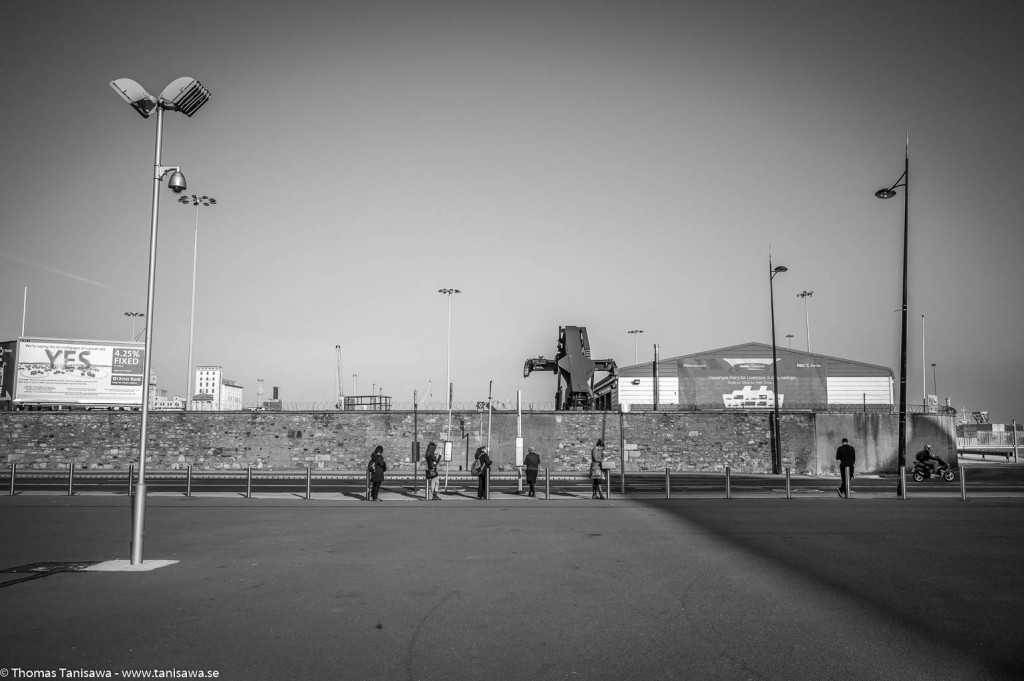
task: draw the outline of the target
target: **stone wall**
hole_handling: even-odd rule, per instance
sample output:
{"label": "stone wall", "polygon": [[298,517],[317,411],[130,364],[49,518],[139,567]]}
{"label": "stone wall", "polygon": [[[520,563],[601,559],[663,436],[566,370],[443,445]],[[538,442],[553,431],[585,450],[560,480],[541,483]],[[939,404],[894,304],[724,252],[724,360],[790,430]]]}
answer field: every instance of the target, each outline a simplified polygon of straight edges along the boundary
{"label": "stone wall", "polygon": [[[148,425],[147,466],[154,470],[175,470],[190,464],[197,470],[232,470],[251,466],[263,470],[362,470],[374,445],[383,445],[390,470],[411,470],[411,444],[417,431],[423,447],[430,441],[442,442],[448,418],[447,412],[388,412],[258,412],[254,413],[150,412]],[[586,471],[591,449],[599,437],[606,441],[606,457],[620,461],[620,418],[625,430],[626,471],[723,471],[727,465],[736,473],[764,473],[772,471],[768,413],[646,412],[528,412],[521,417],[525,446],[534,446],[542,457],[542,465],[556,471]],[[0,412],[0,465],[59,470],[73,461],[79,469],[124,469],[138,458],[139,412],[65,411],[61,412]],[[871,434],[894,432],[896,416],[828,415],[782,413],[780,423],[784,454],[782,463],[796,474],[828,474],[840,432],[856,444]],[[452,413],[453,470],[466,469],[477,447],[487,442],[488,413],[469,411]],[[514,466],[517,414],[495,411],[490,424],[492,458],[500,471]],[[876,435],[864,452],[862,472],[895,467],[895,453],[885,457],[890,437]],[[944,433],[943,427],[924,428],[930,436]]]}

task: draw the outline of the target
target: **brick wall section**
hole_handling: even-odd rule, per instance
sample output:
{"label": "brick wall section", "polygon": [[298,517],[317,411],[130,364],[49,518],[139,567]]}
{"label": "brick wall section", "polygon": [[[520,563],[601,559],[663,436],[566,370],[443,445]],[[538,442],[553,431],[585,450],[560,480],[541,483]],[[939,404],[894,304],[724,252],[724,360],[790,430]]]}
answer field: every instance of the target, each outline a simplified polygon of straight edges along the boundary
{"label": "brick wall section", "polygon": [[[391,470],[411,470],[410,452],[414,434],[414,413],[404,412],[262,412],[256,413],[150,412],[147,466],[155,470],[176,470],[191,464],[197,470],[233,470],[251,466],[264,470],[362,470],[374,445],[382,444]],[[625,413],[626,471],[723,471],[727,465],[736,473],[768,473],[771,469],[769,414],[749,412],[720,413],[674,412]],[[64,468],[73,461],[79,469],[123,469],[137,461],[140,414],[125,412],[0,412],[0,465],[54,470]],[[522,416],[525,445],[537,447],[543,465],[554,471],[583,471],[588,468],[590,451],[599,437],[606,440],[606,456],[620,461],[618,412],[528,412]],[[820,449],[836,446],[818,434],[813,413],[783,413],[781,423],[785,465],[795,474],[819,474]],[[453,471],[465,466],[477,447],[487,442],[487,413],[474,411],[452,413]],[[498,470],[509,470],[515,462],[516,413],[495,412],[491,423],[491,451]],[[421,412],[416,419],[423,448],[428,441],[442,442],[448,412]]]}

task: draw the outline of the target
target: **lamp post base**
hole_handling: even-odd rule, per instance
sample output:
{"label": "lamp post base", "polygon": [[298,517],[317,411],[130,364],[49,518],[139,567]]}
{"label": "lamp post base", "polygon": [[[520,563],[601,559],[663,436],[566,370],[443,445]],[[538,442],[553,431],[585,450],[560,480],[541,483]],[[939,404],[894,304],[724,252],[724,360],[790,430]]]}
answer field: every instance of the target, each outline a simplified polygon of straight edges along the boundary
{"label": "lamp post base", "polygon": [[146,484],[140,483],[135,486],[135,492],[133,500],[133,514],[132,516],[133,528],[131,547],[131,565],[140,565],[143,561],[143,538],[145,523],[145,514]]}

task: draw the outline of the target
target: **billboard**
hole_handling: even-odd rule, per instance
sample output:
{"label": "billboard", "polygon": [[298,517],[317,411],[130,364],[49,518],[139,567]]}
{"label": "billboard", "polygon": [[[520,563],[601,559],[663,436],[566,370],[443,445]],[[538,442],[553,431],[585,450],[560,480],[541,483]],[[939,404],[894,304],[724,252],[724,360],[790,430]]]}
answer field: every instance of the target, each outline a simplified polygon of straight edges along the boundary
{"label": "billboard", "polygon": [[[708,354],[678,358],[679,398],[680,404],[695,404],[720,405],[725,408],[774,408],[776,400],[773,385],[773,360],[771,356],[752,357],[734,353]],[[827,383],[826,362],[822,359],[804,356],[785,356],[778,359],[777,368],[779,393],[777,397],[778,406],[823,403],[827,402]]]}
{"label": "billboard", "polygon": [[143,397],[144,345],[140,343],[124,343],[54,339],[20,339],[2,344],[0,385],[15,403],[44,404],[64,404],[141,406]]}

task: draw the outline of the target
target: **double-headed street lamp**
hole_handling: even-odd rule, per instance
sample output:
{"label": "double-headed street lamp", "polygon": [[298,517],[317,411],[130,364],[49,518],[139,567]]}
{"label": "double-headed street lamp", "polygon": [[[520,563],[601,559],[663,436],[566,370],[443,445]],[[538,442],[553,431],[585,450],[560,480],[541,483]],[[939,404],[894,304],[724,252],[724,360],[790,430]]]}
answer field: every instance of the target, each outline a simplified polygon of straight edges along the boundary
{"label": "double-headed street lamp", "polygon": [[452,288],[442,288],[438,292],[448,297],[447,343],[446,366],[446,407],[450,412],[451,406],[451,393],[450,370],[451,346],[451,299],[452,295],[461,293],[460,290]]}
{"label": "double-headed street lamp", "polygon": [[133,502],[133,528],[131,548],[131,565],[140,565],[143,560],[143,536],[146,491],[145,474],[147,432],[149,405],[149,388],[151,373],[152,340],[158,222],[159,190],[163,178],[169,174],[168,187],[178,194],[187,188],[185,177],[177,166],[171,167],[161,165],[163,110],[178,111],[190,117],[209,100],[211,94],[195,78],[183,77],[172,81],[157,98],[153,96],[134,80],[123,78],[112,81],[110,86],[143,117],[148,118],[155,109],[157,116],[151,219],[151,234],[147,289],[147,304],[146,315],[148,322],[145,329],[142,413],[139,446],[139,475]]}
{"label": "double-headed street lamp", "polygon": [[645,331],[637,329],[627,331],[628,334],[634,335],[634,365],[638,364],[637,345],[637,341],[640,333],[641,335]]}
{"label": "double-headed street lamp", "polygon": [[772,266],[771,256],[769,256],[770,292],[771,320],[772,346],[773,360],[772,366],[773,370],[773,408],[774,412],[773,427],[773,433],[774,447],[772,465],[774,474],[779,474],[782,468],[781,463],[782,458],[780,429],[779,424],[779,408],[778,404],[779,398],[776,342],[774,307],[773,282],[775,275],[788,271],[786,266]]}
{"label": "double-headed street lamp", "polygon": [[896,188],[904,187],[903,261],[902,282],[900,373],[898,453],[898,471],[900,475],[897,482],[897,495],[904,495],[903,478],[906,462],[906,392],[908,317],[908,253],[909,181],[909,136],[905,148],[905,168],[903,173],[892,186],[876,191],[875,196],[880,199],[890,199],[897,195]]}
{"label": "double-headed street lamp", "polygon": [[812,297],[815,291],[806,291],[806,290],[795,295],[800,298],[804,299],[805,315],[805,328],[807,352],[810,353],[809,328],[809,318],[808,313],[807,298]]}
{"label": "double-headed street lamp", "polygon": [[193,261],[191,308],[187,376],[185,410],[186,412],[193,398],[192,383],[193,376],[192,372],[193,356],[194,324],[196,280],[198,241],[199,207],[209,207],[217,203],[216,199],[205,195],[199,196],[193,194],[189,197],[184,195],[177,200],[182,204],[195,206],[194,256]]}
{"label": "double-headed street lamp", "polygon": [[132,322],[132,331],[131,340],[134,342],[136,339],[136,331],[135,322],[137,318],[145,317],[145,313],[140,312],[127,311],[123,313],[126,317],[130,317]]}

